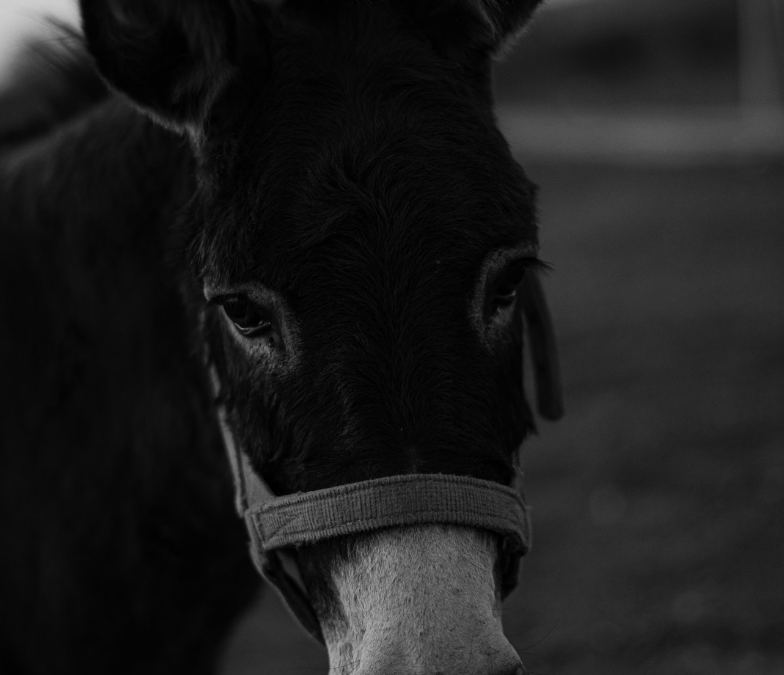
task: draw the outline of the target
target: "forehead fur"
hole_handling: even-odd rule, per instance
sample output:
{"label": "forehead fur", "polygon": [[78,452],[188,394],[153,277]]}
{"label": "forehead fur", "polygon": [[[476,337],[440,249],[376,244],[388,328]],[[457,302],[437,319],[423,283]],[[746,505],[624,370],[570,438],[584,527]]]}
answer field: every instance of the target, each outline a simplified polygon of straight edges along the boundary
{"label": "forehead fur", "polygon": [[[298,262],[326,243],[340,241],[345,249],[417,252],[475,266],[490,249],[535,240],[532,187],[509,153],[508,147],[494,125],[486,73],[468,72],[465,67],[438,54],[429,42],[392,14],[354,10],[349,14],[332,16],[326,31],[321,17],[317,28],[295,14],[282,16],[271,27],[273,70],[251,101],[249,97],[230,126],[231,133],[216,134],[208,143],[204,167],[210,189],[202,197],[204,226],[198,248],[202,270],[226,282],[257,280],[281,289],[296,283]],[[236,104],[236,91],[226,99]]]}

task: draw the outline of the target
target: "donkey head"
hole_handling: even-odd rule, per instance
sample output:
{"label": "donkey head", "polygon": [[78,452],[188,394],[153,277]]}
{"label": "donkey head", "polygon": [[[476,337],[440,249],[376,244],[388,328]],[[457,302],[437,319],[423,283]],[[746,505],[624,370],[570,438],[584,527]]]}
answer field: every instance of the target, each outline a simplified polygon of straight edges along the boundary
{"label": "donkey head", "polygon": [[[534,423],[523,393],[523,313],[533,331],[536,367],[546,375],[552,367],[552,348],[536,279],[535,189],[513,158],[493,119],[490,60],[527,21],[538,0],[378,0],[293,0],[274,7],[250,0],[81,0],[87,44],[107,82],[155,120],[189,136],[197,163],[194,195],[178,227],[186,264],[185,297],[202,315],[202,336],[218,375],[230,431],[256,471],[279,496],[403,474],[458,474],[509,485],[515,473],[516,451]],[[424,524],[329,540],[297,550],[297,564],[321,623],[333,668],[350,667],[357,673],[516,673],[521,663],[501,631],[497,538],[487,530]],[[560,415],[559,394],[542,382],[539,409],[547,418]]]}

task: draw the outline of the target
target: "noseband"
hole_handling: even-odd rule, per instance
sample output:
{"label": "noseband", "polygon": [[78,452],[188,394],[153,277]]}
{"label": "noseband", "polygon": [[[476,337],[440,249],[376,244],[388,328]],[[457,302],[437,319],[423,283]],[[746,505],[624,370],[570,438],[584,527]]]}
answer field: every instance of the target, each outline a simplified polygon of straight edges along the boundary
{"label": "noseband", "polygon": [[[394,476],[277,497],[252,467],[246,454],[240,451],[228,426],[226,408],[219,404],[218,414],[224,445],[233,471],[237,512],[244,518],[250,538],[250,554],[257,569],[278,591],[291,611],[310,634],[323,644],[324,640],[319,621],[304,588],[284,566],[282,558],[300,546],[336,537],[395,527],[425,524],[449,524],[485,529],[500,535],[501,596],[505,597],[517,584],[520,557],[530,549],[531,529],[528,508],[520,492],[515,488],[471,477],[439,474],[414,474]],[[218,389],[217,375],[212,367],[213,387]]]}

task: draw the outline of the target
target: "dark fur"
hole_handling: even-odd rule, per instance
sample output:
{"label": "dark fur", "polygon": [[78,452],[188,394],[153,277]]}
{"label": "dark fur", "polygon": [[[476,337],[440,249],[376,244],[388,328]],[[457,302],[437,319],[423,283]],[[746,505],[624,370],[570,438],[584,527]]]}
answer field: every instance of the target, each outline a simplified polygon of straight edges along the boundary
{"label": "dark fur", "polygon": [[45,36],[31,40],[24,44],[12,63],[12,74],[0,95],[0,148],[4,150],[45,135],[57,126],[94,106],[108,96],[107,88],[96,75],[95,70],[78,34],[69,26],[51,22]]}
{"label": "dark fur", "polygon": [[[259,581],[247,557],[244,529],[233,510],[231,480],[212,417],[196,346],[191,341],[191,323],[179,298],[176,277],[163,265],[165,228],[176,217],[176,195],[191,162],[183,141],[161,130],[117,100],[91,96],[91,108],[62,120],[53,132],[4,153],[0,162],[0,365],[2,388],[0,412],[0,521],[2,544],[0,584],[0,670],[4,675],[23,673],[211,673],[221,644],[239,612],[253,600]],[[59,92],[35,89],[15,100],[31,102],[24,120],[49,125]],[[36,81],[44,86],[48,78],[41,72]],[[85,73],[70,72],[75,82]]]}
{"label": "dark fur", "polygon": [[[283,493],[408,472],[444,472],[509,482],[513,452],[533,424],[522,390],[522,328],[519,319],[496,348],[488,352],[468,323],[467,312],[481,264],[492,250],[536,239],[534,192],[493,123],[489,59],[503,35],[526,20],[533,2],[487,26],[461,3],[443,3],[433,17],[422,17],[405,3],[290,2],[277,14],[243,1],[83,2],[88,43],[105,77],[158,120],[192,133],[197,160],[181,138],[153,124],[118,97],[94,96],[90,110],[41,128],[39,136],[4,152],[0,164],[3,389],[2,522],[4,540],[15,542],[3,575],[3,672],[206,672],[232,617],[251,599],[255,586],[212,418],[200,360],[204,338],[218,367],[234,432],[273,488]],[[215,307],[207,308],[204,336],[196,335],[204,274],[229,282],[258,281],[283,293],[301,328],[302,359],[296,373],[273,377],[244,358]],[[324,546],[310,550],[303,560],[311,588],[325,588],[319,557],[339,554]],[[215,77],[229,81],[215,102],[208,100]]]}

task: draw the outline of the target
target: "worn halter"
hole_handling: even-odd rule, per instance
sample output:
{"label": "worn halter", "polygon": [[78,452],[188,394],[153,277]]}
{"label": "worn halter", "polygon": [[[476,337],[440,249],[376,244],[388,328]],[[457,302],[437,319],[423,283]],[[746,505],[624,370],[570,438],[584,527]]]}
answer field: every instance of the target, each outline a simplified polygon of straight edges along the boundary
{"label": "worn halter", "polygon": [[[218,416],[224,444],[233,471],[237,512],[244,518],[250,537],[250,553],[257,570],[276,588],[291,611],[313,637],[324,644],[319,621],[303,587],[286,568],[281,557],[297,547],[335,537],[371,531],[389,527],[440,523],[486,529],[501,535],[501,593],[504,597],[516,586],[520,559],[530,548],[531,530],[528,508],[518,489],[471,477],[437,474],[415,474],[394,476],[277,497],[251,466],[246,454],[238,448],[228,424],[225,407],[218,405]],[[217,386],[217,378],[213,369],[213,383]]]}

